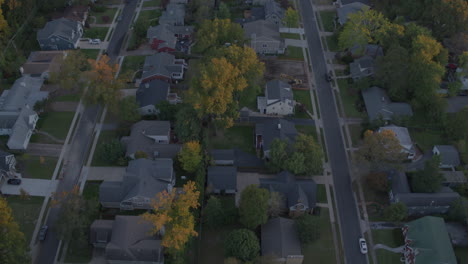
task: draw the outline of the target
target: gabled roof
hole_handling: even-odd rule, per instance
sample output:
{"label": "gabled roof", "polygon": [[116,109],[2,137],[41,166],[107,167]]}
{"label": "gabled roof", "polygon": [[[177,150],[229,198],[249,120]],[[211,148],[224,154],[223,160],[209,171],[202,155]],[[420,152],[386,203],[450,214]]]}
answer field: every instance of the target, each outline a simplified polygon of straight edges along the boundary
{"label": "gabled roof", "polygon": [[467,183],[468,181],[467,177],[465,176],[463,171],[440,171],[440,172],[444,178],[444,183],[447,184],[453,184],[451,183],[460,184]]}
{"label": "gabled roof", "polygon": [[349,15],[360,11],[366,10],[370,8],[369,6],[360,2],[354,2],[352,3],[346,4],[341,7],[337,8],[338,18],[340,24],[345,24],[347,20],[349,17]]}
{"label": "gabled roof", "polygon": [[79,22],[64,18],[60,18],[47,22],[44,28],[39,30],[37,34],[38,40],[43,40],[47,39],[52,36],[56,36],[66,40],[70,42],[75,43],[80,37],[77,31],[79,27]]}
{"label": "gabled roof", "polygon": [[174,49],[175,49],[177,40],[174,33],[170,30],[170,25],[164,24],[163,25],[153,26],[155,27],[150,27],[147,32],[147,36],[146,37],[150,39],[157,39],[165,42],[160,44],[160,47],[168,47]]}
{"label": "gabled roof", "polygon": [[2,170],[9,171],[10,169],[10,165],[11,164],[7,163],[7,157],[13,156],[13,154],[6,152],[2,150],[0,150],[0,169]]}
{"label": "gabled roof", "polygon": [[410,150],[414,151],[414,147],[408,130],[406,127],[401,127],[394,125],[388,125],[390,126],[381,127],[379,128],[379,132],[383,131],[384,130],[389,130],[394,132],[396,136],[396,137],[399,141],[401,146],[406,150],[410,151]]}
{"label": "gabled roof", "polygon": [[166,9],[161,15],[159,18],[159,23],[162,24],[174,24],[177,20],[181,19],[183,21],[185,17],[185,5],[182,4],[170,3],[166,6]]}
{"label": "gabled roof", "polygon": [[9,90],[5,90],[0,98],[0,110],[5,111],[20,111],[25,105],[29,105],[31,108],[34,107],[35,103],[44,99],[48,97],[48,92],[44,91],[40,91],[41,86],[42,87],[44,80],[40,78],[36,78],[27,76],[23,76],[15,81],[13,85]]}
{"label": "gabled roof", "polygon": [[38,115],[26,105],[21,111],[12,129],[12,132],[6,145],[11,149],[25,149],[24,145],[26,142],[26,147],[29,142],[29,138],[36,123],[31,123],[31,118]]}
{"label": "gabled roof", "polygon": [[30,53],[27,61],[22,66],[23,74],[39,75],[45,72],[55,72],[59,70],[60,66],[61,59],[66,55],[65,51],[34,51]]}
{"label": "gabled roof", "polygon": [[265,13],[265,17],[269,17],[272,15],[276,15],[281,19],[283,19],[285,14],[285,10],[281,7],[279,3],[274,0],[267,0],[264,6]]}
{"label": "gabled roof", "polygon": [[381,117],[385,120],[391,120],[393,116],[412,116],[413,112],[411,106],[406,103],[397,103],[391,102],[385,91],[379,87],[374,86],[364,90],[362,90],[362,94],[366,107],[367,112],[370,120],[374,120]]}
{"label": "gabled roof", "polygon": [[207,174],[207,184],[215,189],[220,190],[237,190],[237,167],[231,166],[209,166]]}
{"label": "gabled roof", "polygon": [[235,166],[245,168],[264,168],[265,166],[264,160],[251,153],[248,153],[238,149],[212,149],[210,154],[214,160],[232,160]]}
{"label": "gabled roof", "polygon": [[264,178],[260,178],[260,187],[272,191],[278,192],[282,194],[286,200],[287,206],[290,207],[295,205],[301,203],[310,208],[314,208],[316,204],[316,183],[312,180],[296,180],[294,175],[286,171],[282,171],[284,172],[279,173],[276,178],[270,179]]}
{"label": "gabled roof", "polygon": [[235,161],[235,150],[233,149],[212,149],[210,153],[211,157],[215,160],[230,160]]}
{"label": "gabled roof", "polygon": [[163,252],[163,248],[161,244],[161,240],[155,236],[149,234],[153,226],[150,222],[145,221],[141,216],[127,216],[117,215],[113,224],[111,240],[106,247],[106,258],[109,260],[145,261],[151,261],[159,263],[162,263],[164,259]]}
{"label": "gabled roof", "polygon": [[450,238],[447,231],[444,220],[440,217],[426,216],[410,222],[405,225],[408,227],[406,237],[411,240],[409,246],[414,249],[417,249],[416,259],[415,263],[438,263],[456,264],[457,262]]}
{"label": "gabled roof", "polygon": [[154,76],[164,76],[171,79],[171,73],[179,73],[183,72],[183,66],[174,64],[175,56],[171,54],[167,53],[158,53],[151,56],[146,56],[143,69],[142,80]]}
{"label": "gabled roof", "polygon": [[264,151],[268,151],[270,149],[270,145],[275,138],[282,139],[286,139],[291,142],[295,142],[295,138],[298,134],[298,133],[295,127],[294,123],[288,121],[283,119],[267,118],[261,121],[263,122],[256,123],[255,131],[256,135],[261,135],[263,142],[263,147]]}
{"label": "gabled roof", "polygon": [[136,100],[139,106],[140,107],[144,107],[150,105],[155,105],[163,101],[167,101],[167,99],[170,89],[169,83],[159,80],[155,79],[145,83],[141,83],[136,93]]}
{"label": "gabled roof", "polygon": [[278,100],[283,101],[287,99],[292,100],[293,100],[293,94],[291,86],[287,83],[283,81],[276,79],[275,79],[266,83],[266,94],[267,100]]}
{"label": "gabled roof", "polygon": [[296,224],[294,220],[280,217],[271,219],[265,224],[261,225],[261,243],[262,255],[272,255],[276,256],[280,258],[286,258],[289,256],[298,256],[302,255],[301,250],[301,245],[298,237]]}
{"label": "gabled roof", "polygon": [[283,41],[281,37],[280,38],[279,26],[269,21],[263,20],[255,20],[257,21],[248,22],[243,25],[244,30],[244,34],[247,39],[258,38],[256,39],[274,40],[282,42]]}
{"label": "gabled roof", "polygon": [[435,145],[433,149],[437,149],[439,151],[441,160],[441,164],[445,165],[449,165],[456,166],[460,165],[460,159],[458,151],[454,146],[450,145]]}
{"label": "gabled roof", "polygon": [[138,196],[149,198],[154,198],[157,193],[167,190],[169,185],[171,185],[174,178],[173,171],[173,163],[172,159],[157,159],[153,160],[143,159],[131,160],[126,170],[126,174],[121,182],[109,181],[105,181],[100,185],[99,198],[101,202],[119,202]]}

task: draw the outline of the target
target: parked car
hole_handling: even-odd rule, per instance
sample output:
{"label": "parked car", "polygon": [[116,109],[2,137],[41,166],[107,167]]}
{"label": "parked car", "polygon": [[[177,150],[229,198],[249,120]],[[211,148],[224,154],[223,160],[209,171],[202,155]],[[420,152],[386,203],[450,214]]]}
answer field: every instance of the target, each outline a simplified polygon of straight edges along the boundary
{"label": "parked car", "polygon": [[117,19],[117,21],[121,21],[122,19],[122,15],[119,15]]}
{"label": "parked car", "polygon": [[48,229],[48,226],[44,225],[45,226],[42,226],[39,232],[39,241],[44,241],[46,237]]}
{"label": "parked car", "polygon": [[96,45],[100,44],[101,42],[101,40],[99,39],[90,39],[89,42],[89,44]]}
{"label": "parked car", "polygon": [[8,184],[13,185],[20,185],[22,181],[20,180],[22,179],[8,179],[7,182]]}
{"label": "parked car", "polygon": [[367,244],[364,238],[359,238],[359,242],[360,250],[362,254],[367,254],[368,250],[367,248]]}
{"label": "parked car", "polygon": [[327,73],[326,72],[325,77],[328,82],[331,82],[332,81],[332,77],[331,73]]}

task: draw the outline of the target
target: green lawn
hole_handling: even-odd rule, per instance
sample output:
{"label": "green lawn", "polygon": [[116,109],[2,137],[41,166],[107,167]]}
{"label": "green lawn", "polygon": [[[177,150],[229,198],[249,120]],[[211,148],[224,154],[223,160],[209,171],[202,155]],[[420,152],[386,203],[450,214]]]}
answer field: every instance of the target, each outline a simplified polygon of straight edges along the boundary
{"label": "green lawn", "polygon": [[[61,140],[65,140],[71,124],[71,122],[76,112],[49,112],[41,115],[36,127],[37,130],[45,132],[50,134],[54,137]],[[37,133],[32,135],[31,142],[42,143],[58,143],[46,136]]]}
{"label": "green lawn", "polygon": [[79,94],[65,94],[67,95],[62,95],[54,98],[54,101],[59,102],[79,102],[81,97],[81,95]]}
{"label": "green lawn", "polygon": [[365,117],[365,113],[359,112],[356,108],[356,103],[359,99],[359,92],[351,88],[348,84],[348,80],[346,79],[338,79],[338,84],[340,92],[341,98],[344,108],[347,117],[355,117],[359,118],[359,117],[363,118]]}
{"label": "green lawn", "polygon": [[364,193],[366,202],[368,202],[367,209],[370,221],[386,221],[383,215],[384,210],[389,204],[389,198],[387,193],[379,192],[372,189],[364,180],[363,189]]}
{"label": "green lawn", "polygon": [[112,23],[114,17],[117,10],[117,8],[108,8],[103,12],[93,12],[89,15],[91,16],[95,16],[96,18],[96,24],[108,24]]}
{"label": "green lawn", "polygon": [[294,39],[300,40],[300,34],[292,33],[280,33],[280,36],[281,38]]}
{"label": "green lawn", "polygon": [[317,184],[317,202],[322,203],[327,203],[326,189],[326,185],[324,184]]}
{"label": "green lawn", "polygon": [[457,258],[459,264],[463,264],[468,263],[468,248],[454,247],[455,254]]}
{"label": "green lawn", "polygon": [[222,131],[218,131],[215,136],[213,131],[210,131],[210,133],[208,145],[210,149],[225,149],[238,148],[246,152],[250,153],[255,154],[254,141],[254,126],[243,126],[237,125]]}
{"label": "green lawn", "polygon": [[336,261],[334,244],[333,239],[333,234],[332,234],[328,208],[321,208],[321,212],[319,218],[319,222],[320,238],[311,244],[303,245],[302,250],[304,257],[303,264],[329,263],[335,263]]}
{"label": "green lawn", "polygon": [[25,235],[26,240],[29,245],[30,240],[31,241],[35,226],[38,220],[39,215],[44,198],[43,197],[31,196],[28,200],[23,200],[18,196],[10,196],[6,198],[8,204],[12,210],[14,219],[18,222],[20,229]]}
{"label": "green lawn", "polygon": [[320,11],[320,15],[323,27],[323,31],[329,32],[333,32],[335,28],[334,23],[336,15],[337,17],[336,11]]}
{"label": "green lawn", "polygon": [[339,35],[335,34],[331,36],[326,36],[326,40],[329,51],[334,52],[335,52],[339,51],[338,40],[338,36]]}
{"label": "green lawn", "polygon": [[[398,247],[404,244],[402,233],[400,229],[387,229],[383,230],[372,230],[373,240],[374,244],[383,244],[390,247]],[[395,253],[382,249],[378,249],[374,252],[376,252],[377,259],[379,264],[391,264],[398,263],[401,256],[401,254]]]}
{"label": "green lawn", "polygon": [[300,60],[304,60],[303,52],[301,47],[288,46],[285,52],[285,54],[279,56],[280,59],[285,59]]}
{"label": "green lawn", "polygon": [[361,140],[361,135],[362,129],[361,125],[355,124],[351,124],[353,125],[348,125],[349,130],[351,139],[352,141],[352,146],[356,148]]}
{"label": "green lawn", "polygon": [[316,128],[315,126],[305,125],[297,125],[295,126],[298,132],[301,133],[309,135],[312,135],[316,140],[318,143],[318,137],[317,133]]}
{"label": "green lawn", "polygon": [[144,1],[143,3],[143,7],[159,7],[161,5],[161,1],[159,0],[147,0],[149,1]]}
{"label": "green lawn", "polygon": [[53,175],[58,159],[54,157],[36,156],[26,155],[18,156],[17,157],[18,162],[21,168],[22,176],[26,178],[45,179],[51,179]]}
{"label": "green lawn", "polygon": [[85,56],[89,59],[95,59],[93,60],[97,59],[97,57],[99,53],[99,49],[80,49],[81,52],[84,53]]}
{"label": "green lawn", "polygon": [[96,150],[94,154],[92,162],[92,166],[115,166],[115,164],[108,163],[108,162],[101,159],[98,154],[98,151],[101,145],[113,139],[118,139],[117,132],[118,131],[102,130],[98,139],[96,147]]}
{"label": "green lawn", "polygon": [[153,25],[153,26],[158,24],[159,17],[161,16],[161,10],[144,10],[146,11],[141,11],[137,20],[137,24],[140,21],[149,20],[151,25]]}
{"label": "green lawn", "polygon": [[126,73],[124,72],[130,71],[133,73],[139,70],[143,67],[146,56],[125,56],[121,69],[121,73]]}
{"label": "green lawn", "polygon": [[[300,103],[303,104],[310,113],[313,113],[313,111],[311,99],[311,95],[309,90],[299,90],[293,89],[293,93],[294,99],[295,100]],[[309,116],[308,118],[310,118]]]}
{"label": "green lawn", "polygon": [[412,141],[416,144],[425,152],[429,150],[431,150],[434,145],[440,145],[449,144],[448,139],[443,135],[442,131],[436,131],[427,129],[423,129],[411,128],[409,130]]}
{"label": "green lawn", "polygon": [[95,28],[90,28],[85,30],[83,37],[84,38],[99,39],[102,41],[104,41],[107,33],[109,29],[108,27],[93,27]]}

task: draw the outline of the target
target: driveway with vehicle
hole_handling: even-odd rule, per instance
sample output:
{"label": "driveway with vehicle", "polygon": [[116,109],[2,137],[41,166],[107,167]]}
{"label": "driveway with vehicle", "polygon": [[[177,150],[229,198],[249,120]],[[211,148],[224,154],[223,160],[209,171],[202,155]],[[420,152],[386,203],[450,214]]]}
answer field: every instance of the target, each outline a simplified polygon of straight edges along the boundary
{"label": "driveway with vehicle", "polygon": [[26,191],[29,195],[34,196],[44,196],[51,195],[51,193],[55,191],[58,181],[54,180],[35,179],[25,178],[21,178],[21,184],[19,185],[4,184],[1,188],[1,193],[9,195],[19,195],[21,194],[20,190],[22,189]]}

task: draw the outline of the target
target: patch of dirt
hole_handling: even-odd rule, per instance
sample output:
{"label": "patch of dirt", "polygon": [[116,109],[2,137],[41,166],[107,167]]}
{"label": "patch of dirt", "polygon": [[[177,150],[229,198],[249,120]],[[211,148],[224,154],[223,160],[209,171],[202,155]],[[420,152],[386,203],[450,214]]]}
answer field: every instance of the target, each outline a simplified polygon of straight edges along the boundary
{"label": "patch of dirt", "polygon": [[[284,74],[291,76],[292,78],[302,80],[302,86],[307,87],[307,82],[308,82],[304,67],[305,66],[303,61],[287,60],[270,59],[262,60],[265,64],[265,77],[266,81],[274,79],[281,79],[279,75]],[[284,80],[287,81],[289,80]]]}

